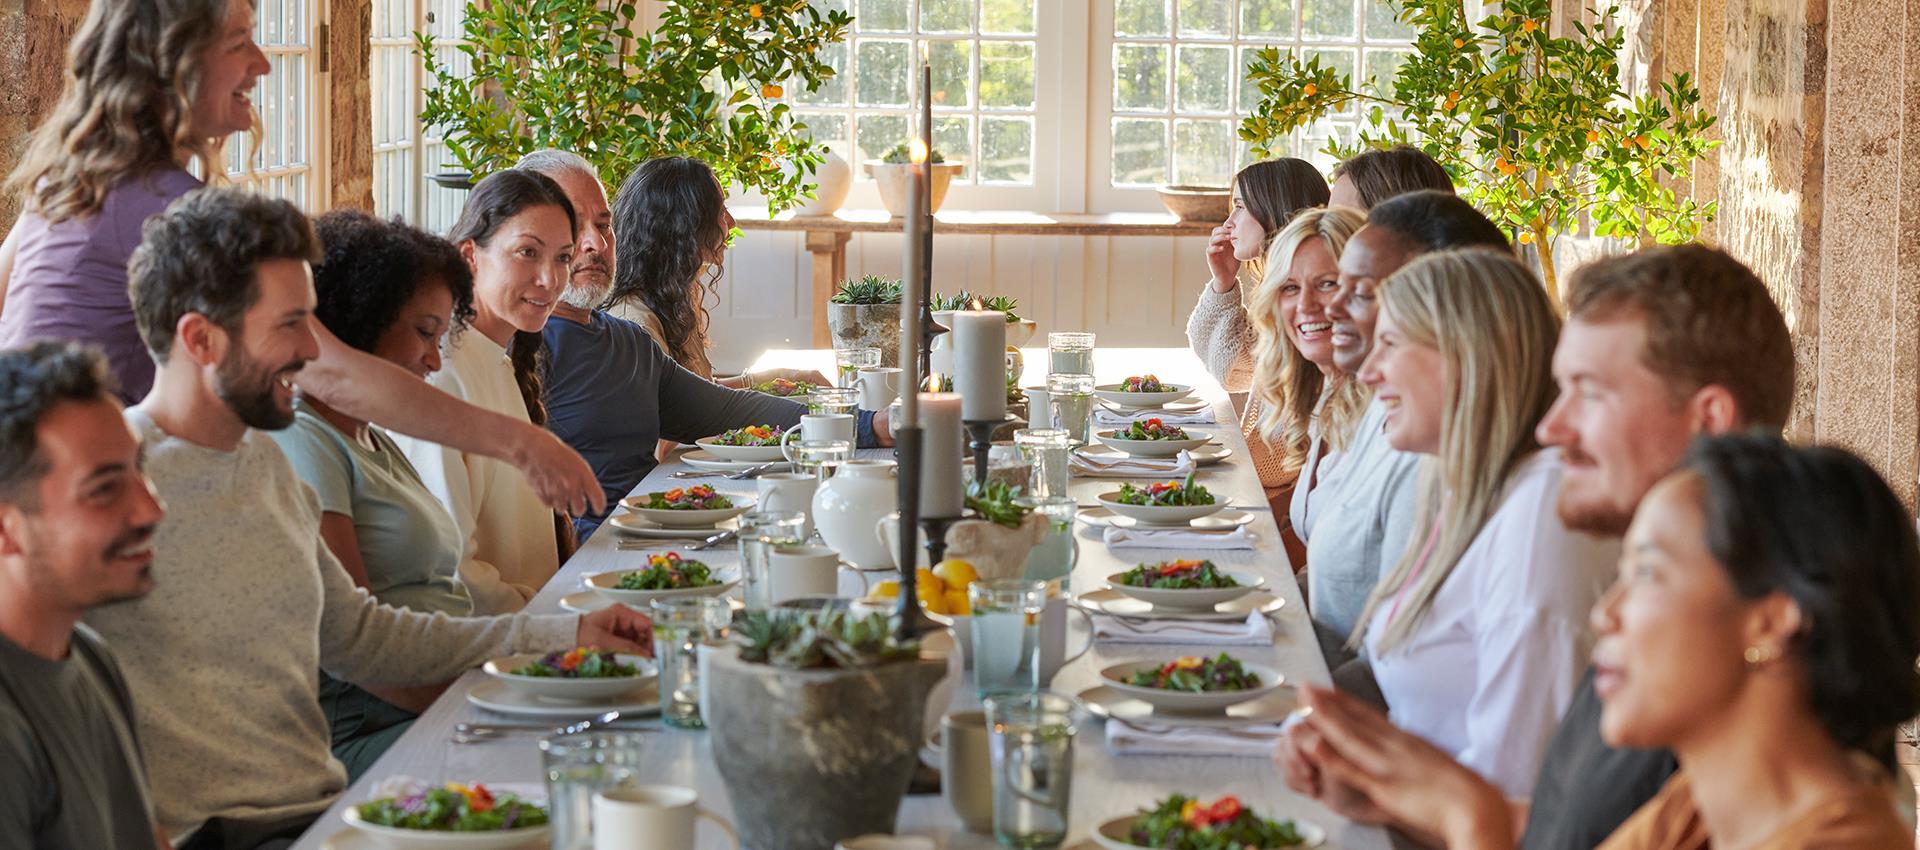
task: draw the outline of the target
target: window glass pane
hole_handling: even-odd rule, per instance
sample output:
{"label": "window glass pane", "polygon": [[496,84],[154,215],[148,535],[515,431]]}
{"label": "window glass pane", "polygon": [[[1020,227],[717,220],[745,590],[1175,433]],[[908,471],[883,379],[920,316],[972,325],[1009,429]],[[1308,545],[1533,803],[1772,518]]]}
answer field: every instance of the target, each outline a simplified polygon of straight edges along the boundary
{"label": "window glass pane", "polygon": [[908,103],[908,70],[909,44],[904,41],[861,41],[858,45],[858,100],[861,105],[905,107]]}
{"label": "window glass pane", "polygon": [[845,142],[848,119],[845,115],[830,113],[798,113],[795,118],[806,125],[806,133],[811,140],[824,143]]}
{"label": "window glass pane", "polygon": [[[1396,97],[1394,79],[1398,69],[1410,55],[1410,51],[1371,49],[1366,52],[1366,66],[1364,76],[1373,78],[1374,82],[1372,86],[1366,89],[1369,93],[1388,99]],[[1370,107],[1366,107],[1364,111],[1370,111]]]}
{"label": "window glass pane", "polygon": [[1113,161],[1112,184],[1117,185],[1150,186],[1166,183],[1167,143],[1167,122],[1159,119],[1117,118],[1113,120]]}
{"label": "window glass pane", "polygon": [[1356,0],[1303,0],[1301,15],[1301,26],[1303,37],[1312,38],[1352,38],[1355,34]]}
{"label": "window glass pane", "polygon": [[972,118],[968,116],[944,116],[936,115],[934,119],[933,148],[941,153],[946,160],[965,163],[968,167],[959,179],[963,181],[970,180],[975,160],[972,143]]}
{"label": "window glass pane", "polygon": [[982,42],[980,46],[980,98],[982,106],[988,108],[1033,108],[1036,88],[1034,45],[1030,43]]}
{"label": "window glass pane", "polygon": [[971,67],[972,42],[967,41],[928,41],[933,103],[936,108],[968,108],[972,106],[973,89]]}
{"label": "window glass pane", "polygon": [[1293,35],[1294,19],[1294,0],[1241,0],[1241,28],[1240,33],[1243,38],[1289,38]]}
{"label": "window glass pane", "polygon": [[810,92],[806,91],[804,81],[796,79],[790,82],[788,88],[797,102],[807,104],[845,104],[847,100],[847,56],[848,46],[844,43],[826,46],[818,54],[819,58],[834,70],[834,75],[822,79],[818,90]]}
{"label": "window glass pane", "polygon": [[[872,159],[879,159],[895,146],[906,141],[908,133],[905,115],[860,115],[857,119],[856,128],[857,162]],[[862,169],[856,168],[856,173],[862,173]]]}
{"label": "window glass pane", "polygon": [[1397,15],[1399,4],[1393,0],[1361,0],[1365,7],[1366,35],[1369,40],[1395,40],[1410,41],[1415,35],[1412,27],[1400,21]]}
{"label": "window glass pane", "polygon": [[1169,32],[1168,0],[1115,0],[1115,34],[1122,36],[1166,36]]}
{"label": "window glass pane", "polygon": [[1342,124],[1330,124],[1322,123],[1309,128],[1297,147],[1295,155],[1307,160],[1323,171],[1330,171],[1337,161],[1325,151],[1330,141],[1336,140],[1344,144],[1351,141],[1353,134],[1351,126]]}
{"label": "window glass pane", "polygon": [[1225,36],[1229,34],[1230,18],[1227,0],[1178,0],[1178,25],[1180,36]]}
{"label": "window glass pane", "polygon": [[1114,104],[1116,109],[1135,109],[1164,110],[1167,105],[1167,47],[1163,45],[1123,45],[1114,46],[1114,71],[1115,75]]}
{"label": "window glass pane", "polygon": [[994,34],[1031,34],[1035,32],[1033,0],[981,0],[980,19],[980,32]]}
{"label": "window glass pane", "polygon": [[[1310,48],[1304,52],[1309,61],[1318,56],[1323,67],[1330,67],[1339,75],[1352,75],[1356,64],[1354,49]],[[1347,108],[1332,114],[1353,114],[1356,106],[1350,103]]]}
{"label": "window glass pane", "polygon": [[979,180],[983,182],[1006,182],[1029,183],[1032,179],[1033,120],[1029,118],[982,118],[980,128],[980,161],[978,169]]}
{"label": "window glass pane", "polygon": [[1229,89],[1232,79],[1231,56],[1233,48],[1222,46],[1196,46],[1184,45],[1178,48],[1178,63],[1176,86],[1176,104],[1179,111],[1226,112],[1229,106]]}
{"label": "window glass pane", "polygon": [[1232,121],[1198,121],[1181,119],[1174,123],[1174,183],[1186,185],[1229,186],[1232,169]]}
{"label": "window glass pane", "polygon": [[972,0],[920,0],[920,27],[923,32],[965,33],[970,31],[972,26],[971,14]]}
{"label": "window glass pane", "polygon": [[823,13],[835,11],[851,11],[850,4],[851,0],[810,0],[809,5]]}
{"label": "window glass pane", "polygon": [[866,32],[882,31],[891,32],[907,31],[909,22],[907,0],[858,0],[858,6],[855,16],[855,25],[858,30]]}

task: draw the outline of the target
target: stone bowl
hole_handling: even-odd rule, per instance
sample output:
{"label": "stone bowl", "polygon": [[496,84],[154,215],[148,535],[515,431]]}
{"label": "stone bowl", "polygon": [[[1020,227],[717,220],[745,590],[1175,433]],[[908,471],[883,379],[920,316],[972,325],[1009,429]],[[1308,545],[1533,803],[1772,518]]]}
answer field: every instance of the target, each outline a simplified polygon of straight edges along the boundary
{"label": "stone bowl", "polygon": [[1183,222],[1224,222],[1230,213],[1231,203],[1231,189],[1224,187],[1214,187],[1183,185],[1172,185],[1158,188],[1158,195],[1164,207]]}

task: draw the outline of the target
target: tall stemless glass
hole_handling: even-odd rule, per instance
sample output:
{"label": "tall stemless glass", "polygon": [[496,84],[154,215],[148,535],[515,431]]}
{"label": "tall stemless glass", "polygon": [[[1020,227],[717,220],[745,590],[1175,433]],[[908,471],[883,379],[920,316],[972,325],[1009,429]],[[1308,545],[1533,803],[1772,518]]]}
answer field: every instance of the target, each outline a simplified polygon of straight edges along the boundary
{"label": "tall stemless glass", "polygon": [[847,440],[833,439],[829,440],[799,440],[788,445],[791,450],[792,468],[795,473],[812,474],[816,479],[824,481],[836,467],[853,458],[853,444]]}
{"label": "tall stemless glass", "polygon": [[1015,503],[1047,518],[1049,522],[1046,534],[1030,552],[1023,571],[1023,578],[1036,581],[1068,580],[1077,561],[1078,545],[1073,534],[1073,524],[1077,508],[1076,500],[1063,494],[1049,497],[1017,497]]}
{"label": "tall stemless glass", "polygon": [[637,733],[580,732],[543,738],[539,742],[551,824],[550,845],[553,850],[591,850],[592,799],[596,793],[638,781],[645,740]]}
{"label": "tall stemless glass", "polygon": [[[1036,427],[1014,431],[1014,444],[1031,469],[1026,493],[1034,497],[1066,496],[1069,482],[1071,441],[1068,431],[1058,428]],[[1049,419],[1052,411],[1044,410],[1040,415]]]}
{"label": "tall stemless glass", "polygon": [[809,413],[815,414],[830,413],[853,414],[857,412],[859,393],[858,388],[848,387],[823,387],[814,390],[805,397]]}
{"label": "tall stemless glass", "polygon": [[1032,692],[1039,689],[1040,671],[1039,619],[1046,603],[1045,582],[1022,579],[991,579],[973,582],[968,589],[971,612],[971,653],[979,697],[998,694]]}
{"label": "tall stemless glass", "polygon": [[769,575],[771,553],[776,547],[802,544],[806,513],[798,511],[753,511],[740,517],[737,538],[741,555],[743,584],[743,599],[747,610],[765,610],[771,606]]}
{"label": "tall stemless glass", "polygon": [[1072,697],[1051,690],[986,698],[983,702],[988,725],[993,775],[993,827],[998,843],[1020,850],[1040,850],[1059,847],[1067,837],[1073,767],[1073,743],[1081,703]]}
{"label": "tall stemless glass", "polygon": [[698,679],[698,650],[701,645],[722,638],[731,619],[731,609],[727,600],[717,597],[703,596],[656,599],[651,602],[656,665],[659,670],[658,687],[663,721],[668,725],[683,728],[706,728],[700,713],[700,687]]}
{"label": "tall stemless glass", "polygon": [[1056,373],[1093,374],[1093,350],[1095,346],[1095,334],[1079,332],[1053,332],[1048,334],[1049,362],[1048,374]]}
{"label": "tall stemless glass", "polygon": [[1070,442],[1075,446],[1086,445],[1090,439],[1090,427],[1094,396],[1094,380],[1092,374],[1063,374],[1057,373],[1048,375],[1047,383],[1052,411],[1052,427],[1066,430]]}
{"label": "tall stemless glass", "polygon": [[848,347],[834,349],[836,368],[836,385],[840,388],[856,388],[858,384],[860,369],[880,367],[882,354],[878,347]]}

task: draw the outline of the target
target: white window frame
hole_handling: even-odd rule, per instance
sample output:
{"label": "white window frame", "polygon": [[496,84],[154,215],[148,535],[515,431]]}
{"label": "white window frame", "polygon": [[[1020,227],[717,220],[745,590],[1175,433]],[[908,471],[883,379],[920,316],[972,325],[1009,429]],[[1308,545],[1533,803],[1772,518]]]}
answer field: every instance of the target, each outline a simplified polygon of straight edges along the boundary
{"label": "white window frame", "polygon": [[[461,52],[465,0],[373,0],[373,25],[370,32],[369,53],[374,177],[372,191],[377,215],[395,216],[432,231],[443,232],[452,226],[465,200],[465,192],[439,187],[427,175],[456,168],[443,136],[434,134],[419,121],[430,83],[423,59],[417,54],[415,32],[431,32],[442,62],[454,68],[465,68],[467,59]],[[382,61],[396,50],[402,51],[400,80],[387,79],[391,69]],[[385,14],[398,15],[404,31],[381,35]],[[400,135],[381,132],[402,128]]]}
{"label": "white window frame", "polygon": [[[322,0],[258,0],[255,37],[274,69],[257,82],[252,98],[261,124],[260,149],[254,152],[252,134],[236,134],[228,139],[223,167],[230,183],[295,201],[308,213],[318,213],[331,207],[329,130],[330,78],[321,68],[330,5]],[[299,73],[287,72],[289,65],[298,65]]]}

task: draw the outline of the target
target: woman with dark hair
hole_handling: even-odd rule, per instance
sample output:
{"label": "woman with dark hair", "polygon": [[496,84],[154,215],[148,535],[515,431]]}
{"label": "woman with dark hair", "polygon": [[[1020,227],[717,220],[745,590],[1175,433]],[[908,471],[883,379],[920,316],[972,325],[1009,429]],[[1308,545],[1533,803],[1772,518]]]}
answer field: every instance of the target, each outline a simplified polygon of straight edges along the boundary
{"label": "woman with dark hair", "polygon": [[1206,252],[1211,276],[1188,320],[1187,333],[1191,349],[1201,358],[1210,373],[1232,394],[1236,408],[1240,408],[1251,382],[1256,332],[1247,315],[1240,278],[1244,269],[1253,284],[1262,278],[1264,257],[1273,237],[1301,210],[1326,206],[1330,193],[1324,176],[1309,163],[1295,158],[1282,158],[1251,164],[1235,175],[1232,191],[1232,211],[1226,221],[1212,232]]}
{"label": "woman with dark hair", "polygon": [[1423,151],[1410,145],[1401,144],[1389,148],[1369,150],[1351,157],[1334,168],[1330,204],[1368,211],[1386,200],[1405,193],[1426,190],[1455,193],[1452,178],[1439,163]]}
{"label": "woman with dark hair", "polygon": [[1593,611],[1595,688],[1602,702],[1601,733],[1612,747],[1672,749],[1681,767],[1664,789],[1601,846],[1603,850],[1715,847],[1844,850],[1914,846],[1913,828],[1897,814],[1888,783],[1902,781],[1890,759],[1896,726],[1920,713],[1920,549],[1904,507],[1871,466],[1841,448],[1794,448],[1775,436],[1703,438],[1680,469],[1647,494],[1630,528],[1616,583]]}
{"label": "woman with dark hair", "polygon": [[[546,423],[540,384],[541,332],[568,284],[575,229],[574,210],[560,187],[547,176],[520,168],[495,172],[475,186],[449,236],[472,271],[475,315],[469,332],[452,339],[444,348],[444,369],[430,377],[433,385],[480,407],[536,425]],[[559,522],[520,476],[498,461],[425,441],[406,439],[398,441],[426,484],[450,511],[466,547],[460,575],[475,591],[476,613],[492,614],[518,610],[555,572],[573,535],[557,533]],[[504,586],[502,594],[479,594],[477,587]]]}
{"label": "woman with dark hair", "polygon": [[[321,537],[354,582],[388,605],[463,617],[473,613],[473,596],[458,574],[465,544],[446,509],[435,499],[394,441],[380,428],[336,410],[316,398],[298,398],[293,425],[268,433],[319,499]],[[317,318],[347,345],[397,364],[423,380],[440,368],[440,344],[447,333],[460,331],[474,318],[472,273],[452,244],[404,224],[383,222],[363,212],[341,210],[322,215],[314,224],[326,255],[314,272]],[[355,780],[445,687],[361,687],[320,672],[320,701],[332,731],[332,751]]]}

